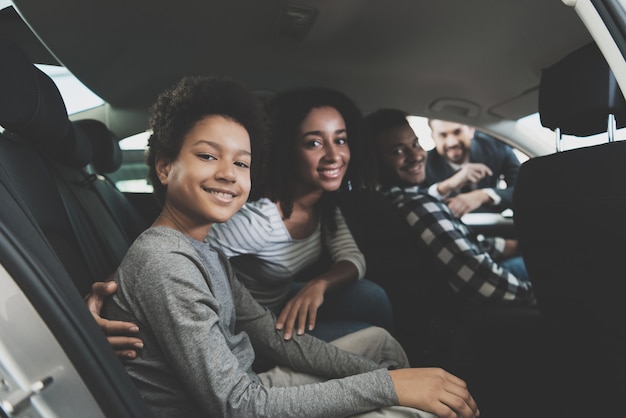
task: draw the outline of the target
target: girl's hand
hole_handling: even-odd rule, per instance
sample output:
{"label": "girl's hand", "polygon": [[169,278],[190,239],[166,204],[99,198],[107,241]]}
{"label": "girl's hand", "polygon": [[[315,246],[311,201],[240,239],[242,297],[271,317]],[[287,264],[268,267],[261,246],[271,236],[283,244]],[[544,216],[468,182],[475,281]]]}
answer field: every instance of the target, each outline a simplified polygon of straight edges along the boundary
{"label": "girl's hand", "polygon": [[280,330],[284,330],[283,336],[285,340],[289,340],[293,335],[294,327],[297,335],[303,335],[305,331],[305,325],[308,330],[312,330],[315,326],[318,308],[323,304],[326,287],[325,282],[320,280],[311,280],[290,300],[286,304],[279,316],[276,323],[276,329]]}

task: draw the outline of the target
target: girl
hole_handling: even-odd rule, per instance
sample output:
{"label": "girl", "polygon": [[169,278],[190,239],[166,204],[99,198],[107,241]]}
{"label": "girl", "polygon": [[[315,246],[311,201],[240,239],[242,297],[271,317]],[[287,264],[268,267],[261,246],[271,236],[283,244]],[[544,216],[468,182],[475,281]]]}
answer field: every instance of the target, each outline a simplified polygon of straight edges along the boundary
{"label": "girl", "polygon": [[349,187],[365,188],[373,181],[371,169],[365,160],[363,119],[355,105],[345,96],[337,91],[315,87],[288,91],[277,95],[268,104],[271,135],[266,179],[253,189],[253,202],[247,204],[229,221],[211,228],[210,238],[231,260],[239,278],[261,304],[269,308],[278,316],[277,328],[285,330],[285,338],[290,338],[295,327],[297,335],[307,331],[328,342],[371,324],[392,330],[392,310],[388,297],[380,286],[368,280],[361,280],[365,273],[365,259],[355,242],[337,205],[338,193],[347,192]]}

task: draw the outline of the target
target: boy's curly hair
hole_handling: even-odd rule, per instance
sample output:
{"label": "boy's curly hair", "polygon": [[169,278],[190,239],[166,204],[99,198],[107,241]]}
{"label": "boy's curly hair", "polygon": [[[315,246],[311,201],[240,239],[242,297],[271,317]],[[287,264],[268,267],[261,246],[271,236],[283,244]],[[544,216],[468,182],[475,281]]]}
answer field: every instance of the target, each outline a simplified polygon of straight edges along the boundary
{"label": "boy's curly hair", "polygon": [[164,204],[167,187],[161,184],[156,173],[156,158],[160,157],[172,160],[176,159],[181,149],[184,137],[194,126],[199,121],[208,116],[217,115],[233,120],[243,126],[249,134],[252,154],[251,173],[252,189],[262,177],[265,155],[266,126],[262,107],[256,96],[241,83],[228,77],[208,76],[187,76],[172,87],[161,93],[150,109],[149,127],[152,131],[148,144],[147,161],[149,168],[149,179],[153,186],[155,196],[160,205]]}

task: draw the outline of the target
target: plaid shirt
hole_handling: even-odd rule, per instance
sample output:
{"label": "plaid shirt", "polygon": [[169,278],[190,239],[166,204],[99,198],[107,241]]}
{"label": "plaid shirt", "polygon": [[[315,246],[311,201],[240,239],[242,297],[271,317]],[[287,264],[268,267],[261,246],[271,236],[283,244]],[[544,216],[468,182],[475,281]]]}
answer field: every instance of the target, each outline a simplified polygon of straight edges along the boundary
{"label": "plaid shirt", "polygon": [[474,238],[467,226],[452,214],[445,203],[419,190],[418,186],[407,188],[392,187],[379,190],[391,200],[411,227],[435,257],[438,270],[442,271],[452,289],[475,303],[493,302],[520,305],[535,305],[535,299],[530,282],[518,280],[514,275],[498,265],[496,261],[501,258],[505,243],[504,238],[486,238],[480,241]]}

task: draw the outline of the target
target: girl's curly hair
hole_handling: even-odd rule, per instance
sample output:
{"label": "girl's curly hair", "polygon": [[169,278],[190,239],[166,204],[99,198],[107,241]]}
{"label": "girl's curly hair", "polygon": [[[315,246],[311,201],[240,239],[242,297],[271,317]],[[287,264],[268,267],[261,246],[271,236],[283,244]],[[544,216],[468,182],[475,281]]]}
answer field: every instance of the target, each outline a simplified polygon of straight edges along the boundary
{"label": "girl's curly hair", "polygon": [[159,181],[155,166],[157,157],[174,160],[180,152],[185,135],[201,120],[208,116],[217,115],[233,120],[243,126],[250,136],[252,158],[251,171],[252,189],[262,177],[265,158],[265,149],[266,127],[262,106],[256,96],[241,83],[228,77],[206,76],[187,76],[170,88],[161,93],[150,109],[149,127],[152,131],[148,144],[147,161],[149,168],[149,177],[154,189],[154,194],[159,204],[163,205],[167,188]]}
{"label": "girl's curly hair", "polygon": [[334,230],[334,212],[337,205],[339,193],[353,189],[360,190],[374,186],[375,174],[371,169],[371,154],[367,149],[368,144],[365,140],[366,131],[362,114],[355,104],[341,92],[323,87],[309,87],[286,91],[278,94],[268,101],[266,107],[270,130],[268,160],[265,179],[255,192],[255,198],[266,197],[273,201],[279,201],[285,218],[290,218],[293,206],[293,179],[297,172],[295,155],[300,126],[312,109],[324,107],[332,107],[342,115],[346,126],[351,157],[346,174],[338,191],[324,194],[318,203],[323,223]]}

